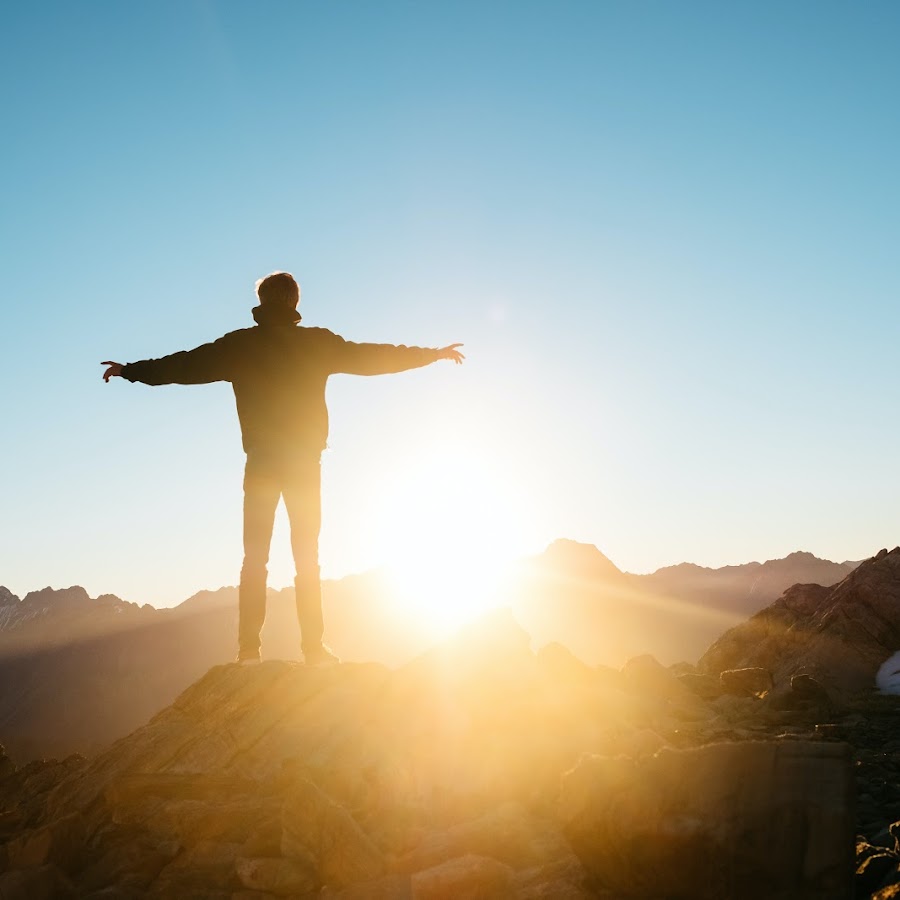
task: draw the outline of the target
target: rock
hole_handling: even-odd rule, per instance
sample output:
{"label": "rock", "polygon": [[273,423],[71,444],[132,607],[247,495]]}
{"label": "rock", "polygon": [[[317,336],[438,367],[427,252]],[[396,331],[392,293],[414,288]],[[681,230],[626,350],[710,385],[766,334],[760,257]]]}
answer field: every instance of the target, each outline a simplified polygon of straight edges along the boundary
{"label": "rock", "polygon": [[529,876],[527,880],[517,877],[513,883],[514,895],[517,900],[597,900],[600,895],[587,889],[581,879],[574,881],[564,877],[545,878],[540,874],[536,876]]}
{"label": "rock", "polygon": [[396,874],[387,876],[371,881],[361,882],[343,889],[324,887],[320,895],[320,900],[411,900],[412,894],[411,876]]}
{"label": "rock", "polygon": [[556,642],[551,642],[540,649],[536,655],[537,664],[556,680],[579,684],[589,684],[597,682],[598,676],[596,671],[581,661],[565,647]]}
{"label": "rock", "polygon": [[790,682],[792,692],[798,701],[814,703],[818,705],[830,705],[830,697],[824,687],[810,675],[805,673],[792,675]]}
{"label": "rock", "polygon": [[85,836],[84,820],[79,813],[72,813],[47,825],[27,832],[7,844],[8,866],[13,869],[21,869],[44,866],[49,863],[65,871],[72,869],[79,861],[83,851]]}
{"label": "rock", "polygon": [[411,900],[480,900],[489,898],[499,900],[513,897],[512,874],[510,867],[493,859],[474,855],[466,855],[414,874],[411,879]]}
{"label": "rock", "polygon": [[140,897],[168,863],[179,853],[179,847],[164,847],[147,836],[129,832],[107,833],[104,837],[101,854],[78,875],[78,886],[81,892],[88,894],[121,885],[128,884]]}
{"label": "rock", "polygon": [[7,872],[0,876],[0,899],[5,900],[69,900],[78,896],[68,879],[53,865],[45,865],[39,867]]}
{"label": "rock", "polygon": [[272,858],[247,858],[241,857],[236,860],[235,866],[236,874],[242,885],[252,891],[265,892],[278,896],[312,893],[317,890],[320,882],[314,870],[308,864],[296,859]]}
{"label": "rock", "polygon": [[7,754],[5,749],[1,743],[0,746],[0,780],[6,778],[14,773],[16,768],[14,763]]}
{"label": "rock", "polygon": [[214,889],[231,889],[236,886],[235,863],[241,850],[241,845],[234,843],[219,843],[211,841],[200,841],[187,848],[161,871],[154,885],[155,890],[171,896],[178,896],[180,891],[186,886],[208,887]]}
{"label": "rock", "polygon": [[304,860],[310,857],[315,861],[321,881],[328,885],[343,887],[355,882],[374,879],[384,873],[384,862],[378,849],[346,809],[335,802],[309,781],[301,779],[285,799],[283,809],[281,850],[285,857]]}
{"label": "rock", "polygon": [[668,744],[666,740],[656,732],[647,728],[639,728],[629,732],[621,734],[615,745],[615,753],[632,758],[648,757],[653,755]]}
{"label": "rock", "polygon": [[771,690],[774,684],[771,672],[761,667],[748,667],[746,668],[725,670],[720,673],[719,677],[723,690],[730,695],[742,697],[749,696],[763,697]]}
{"label": "rock", "polygon": [[718,698],[723,692],[722,684],[711,676],[707,674],[687,672],[676,676],[679,683],[685,687],[694,694],[704,700],[713,700]]}
{"label": "rock", "polygon": [[621,669],[623,683],[627,690],[646,696],[650,695],[662,699],[683,702],[696,701],[696,696],[683,685],[676,676],[664,667],[652,655],[643,655],[629,659]]}
{"label": "rock", "polygon": [[477,819],[459,823],[449,828],[428,833],[412,851],[399,858],[394,866],[397,871],[410,873],[437,865],[455,858],[471,855],[494,858],[516,869],[526,869],[546,866],[563,861],[577,865],[577,861],[555,822],[530,815],[521,805],[509,803]]}
{"label": "rock", "polygon": [[863,843],[857,845],[856,852],[857,860],[855,886],[857,896],[865,897],[870,895],[882,886],[889,875],[898,871],[898,858],[896,853]]}
{"label": "rock", "polygon": [[636,762],[619,758],[587,757],[563,779],[559,818],[574,850],[599,886],[628,895],[712,898],[788,897],[844,900],[852,891],[854,818],[853,811],[853,779],[846,745],[796,741],[708,745],[694,750],[662,750],[654,757]]}

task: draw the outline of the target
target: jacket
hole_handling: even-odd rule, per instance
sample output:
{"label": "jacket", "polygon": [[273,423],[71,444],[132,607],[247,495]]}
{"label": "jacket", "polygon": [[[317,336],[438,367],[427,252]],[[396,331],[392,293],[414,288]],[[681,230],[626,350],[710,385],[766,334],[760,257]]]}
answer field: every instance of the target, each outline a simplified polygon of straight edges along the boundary
{"label": "jacket", "polygon": [[394,345],[351,342],[326,329],[286,324],[261,324],[232,332],[210,343],[156,359],[138,361],[123,366],[121,374],[125,379],[150,385],[231,382],[234,392],[245,452],[322,453],[328,438],[328,414],[324,395],[328,376],[339,373],[370,375],[394,373],[430,364],[439,358],[438,350]]}

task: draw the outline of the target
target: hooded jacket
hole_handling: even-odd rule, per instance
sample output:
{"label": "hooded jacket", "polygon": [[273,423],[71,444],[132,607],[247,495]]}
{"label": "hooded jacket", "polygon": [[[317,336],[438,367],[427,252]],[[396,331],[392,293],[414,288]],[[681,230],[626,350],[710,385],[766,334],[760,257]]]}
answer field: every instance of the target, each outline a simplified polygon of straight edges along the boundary
{"label": "hooded jacket", "polygon": [[328,416],[325,397],[327,377],[339,373],[362,375],[389,374],[427,365],[439,359],[439,350],[386,344],[353,343],[326,329],[263,321],[254,327],[233,331],[210,343],[156,359],[138,361],[123,366],[121,374],[125,379],[150,385],[231,382],[234,392],[245,452],[319,453],[325,448],[328,434]]}

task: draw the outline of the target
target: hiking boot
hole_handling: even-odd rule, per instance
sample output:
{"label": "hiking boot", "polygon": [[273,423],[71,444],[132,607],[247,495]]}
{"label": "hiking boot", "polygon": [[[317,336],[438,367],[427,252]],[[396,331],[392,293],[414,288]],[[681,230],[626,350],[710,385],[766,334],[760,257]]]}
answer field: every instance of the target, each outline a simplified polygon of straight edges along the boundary
{"label": "hiking boot", "polygon": [[239,653],[235,663],[241,666],[249,666],[261,664],[261,660],[259,652],[254,653]]}
{"label": "hiking boot", "polygon": [[304,650],[303,659],[305,665],[315,667],[321,667],[339,664],[342,661],[326,646],[322,643],[318,647],[308,650]]}

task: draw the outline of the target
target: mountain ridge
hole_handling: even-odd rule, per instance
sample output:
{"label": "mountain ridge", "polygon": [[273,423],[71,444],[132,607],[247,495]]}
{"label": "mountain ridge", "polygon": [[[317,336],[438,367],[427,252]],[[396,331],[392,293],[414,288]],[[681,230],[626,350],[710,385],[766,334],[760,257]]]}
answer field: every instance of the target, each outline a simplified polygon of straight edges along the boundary
{"label": "mountain ridge", "polygon": [[[92,600],[78,587],[60,590],[43,589],[0,607],[0,679],[0,738],[15,759],[94,751],[132,730],[163,707],[212,666],[233,658],[238,613],[236,587],[198,592],[174,608],[140,606],[107,594]],[[586,664],[618,667],[631,657],[649,653],[665,664],[697,660],[724,631],[765,607],[795,581],[809,581],[809,573],[824,574],[833,584],[843,573],[842,566],[805,555],[769,567],[764,563],[736,572],[716,570],[701,576],[634,575],[620,570],[594,546],[562,540],[520,566],[492,605],[509,607],[537,646],[560,643]],[[404,664],[433,644],[437,634],[407,606],[397,603],[384,571],[323,581],[323,599],[328,641],[343,660],[396,666]],[[263,633],[264,659],[298,659],[300,642],[292,589],[269,590],[267,618]]]}
{"label": "mountain ridge", "polygon": [[[542,552],[520,559],[519,564],[546,561],[570,562],[579,555],[584,563],[593,568],[606,570],[615,575],[641,579],[682,571],[710,573],[722,573],[759,568],[789,561],[809,561],[841,567],[857,567],[862,560],[837,562],[819,557],[809,551],[799,550],[791,552],[785,556],[763,561],[752,561],[715,567],[705,566],[688,561],[664,566],[647,573],[633,573],[620,568],[595,545],[569,538],[556,538]],[[142,604],[122,599],[117,594],[103,593],[92,599],[81,585],[72,585],[67,588],[46,587],[29,591],[21,598],[0,583],[0,608],[9,604],[34,602],[42,598],[58,604],[61,594],[84,598],[99,603],[103,601],[141,609],[145,607],[158,611],[178,609],[188,604],[196,605],[199,598],[207,599],[213,605],[222,598],[213,599],[217,595],[237,589],[235,585],[223,585],[217,588],[201,589],[173,606],[157,606],[151,603]],[[380,568],[344,575],[339,578],[323,579],[323,583],[341,583],[351,579],[364,579],[381,572]],[[0,619],[0,631],[5,626]],[[285,589],[269,588],[278,591]]]}

